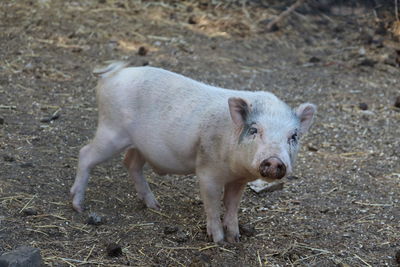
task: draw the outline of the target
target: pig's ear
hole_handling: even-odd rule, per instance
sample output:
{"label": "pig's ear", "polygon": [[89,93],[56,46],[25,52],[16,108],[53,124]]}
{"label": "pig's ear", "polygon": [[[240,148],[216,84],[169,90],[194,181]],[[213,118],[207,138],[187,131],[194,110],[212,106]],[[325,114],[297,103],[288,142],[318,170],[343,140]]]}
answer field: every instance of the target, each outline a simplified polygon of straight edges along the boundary
{"label": "pig's ear", "polygon": [[296,110],[296,114],[298,117],[300,121],[300,127],[299,131],[301,135],[305,134],[311,126],[315,112],[316,112],[316,107],[314,104],[308,103],[304,103],[299,106]]}
{"label": "pig's ear", "polygon": [[249,112],[249,106],[247,102],[244,100],[245,99],[232,97],[228,99],[229,108],[231,117],[234,123],[239,126],[243,126],[247,116],[248,116]]}

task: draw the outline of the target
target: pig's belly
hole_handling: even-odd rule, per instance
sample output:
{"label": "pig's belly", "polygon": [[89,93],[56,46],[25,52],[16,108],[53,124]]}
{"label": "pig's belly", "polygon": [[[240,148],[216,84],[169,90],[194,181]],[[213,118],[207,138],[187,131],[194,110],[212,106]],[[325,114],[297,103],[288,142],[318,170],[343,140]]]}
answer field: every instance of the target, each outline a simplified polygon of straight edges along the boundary
{"label": "pig's belly", "polygon": [[146,160],[156,173],[161,175],[170,174],[177,174],[184,175],[194,173],[195,167],[195,160],[187,158],[184,160],[181,159],[181,157],[177,158],[172,155],[156,155],[158,156],[152,155],[154,156],[145,156]]}
{"label": "pig's belly", "polygon": [[135,146],[145,159],[148,164],[153,168],[156,173],[163,174],[189,174],[194,173],[195,170],[196,154],[195,150],[189,149],[183,149],[182,146],[172,149],[166,145],[162,143],[158,142],[153,142],[151,145],[145,141]]}

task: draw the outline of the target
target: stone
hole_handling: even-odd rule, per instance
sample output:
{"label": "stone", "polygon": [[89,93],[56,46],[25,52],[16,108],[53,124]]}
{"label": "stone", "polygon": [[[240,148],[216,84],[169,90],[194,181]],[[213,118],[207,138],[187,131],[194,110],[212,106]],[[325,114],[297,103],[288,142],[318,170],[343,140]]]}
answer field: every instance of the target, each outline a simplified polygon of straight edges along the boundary
{"label": "stone", "polygon": [[40,250],[37,248],[23,246],[14,250],[4,253],[0,256],[0,267],[39,267],[43,265],[42,260],[40,253]]}

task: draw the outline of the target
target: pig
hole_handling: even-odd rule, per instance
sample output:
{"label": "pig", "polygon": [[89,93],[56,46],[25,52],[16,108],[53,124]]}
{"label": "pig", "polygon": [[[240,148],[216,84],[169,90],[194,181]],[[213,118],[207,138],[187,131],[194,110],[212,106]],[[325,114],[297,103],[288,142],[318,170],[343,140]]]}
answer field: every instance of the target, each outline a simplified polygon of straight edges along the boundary
{"label": "pig", "polygon": [[[84,194],[88,184],[90,170],[97,165],[109,159],[115,154],[126,151],[123,162],[134,182],[138,197],[143,200],[147,208],[160,209],[160,205],[156,199],[143,175],[143,167],[147,162],[157,174],[178,174],[182,175],[195,174],[199,180],[200,192],[206,215],[208,236],[216,243],[223,241],[239,242],[238,209],[240,200],[247,183],[260,178],[269,182],[284,178],[292,171],[300,141],[311,125],[316,111],[316,105],[309,103],[302,104],[295,109],[291,108],[272,93],[261,91],[240,91],[210,86],[175,73],[155,67],[130,67],[125,62],[113,62],[107,66],[93,71],[100,77],[97,88],[98,116],[98,126],[94,139],[80,150],[76,178],[70,190],[73,208],[79,212],[83,211]],[[222,222],[220,216],[221,196],[225,208],[225,212]]]}

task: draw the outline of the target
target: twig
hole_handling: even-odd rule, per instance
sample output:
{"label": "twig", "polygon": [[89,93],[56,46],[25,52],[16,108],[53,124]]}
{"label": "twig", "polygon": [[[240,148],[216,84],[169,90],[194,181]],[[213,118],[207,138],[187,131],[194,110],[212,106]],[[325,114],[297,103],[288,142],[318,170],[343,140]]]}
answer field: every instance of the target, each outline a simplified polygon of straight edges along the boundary
{"label": "twig", "polygon": [[398,4],[397,0],[394,0],[395,4],[395,16],[397,21],[399,21],[398,10]]}
{"label": "twig", "polygon": [[24,206],[19,212],[20,213],[29,205],[36,196],[35,194]]}
{"label": "twig", "polygon": [[364,263],[366,266],[371,267],[373,266],[369,264],[356,254],[354,254],[354,256]]}
{"label": "twig", "polygon": [[16,108],[16,106],[10,106],[4,105],[0,105],[0,109],[2,109],[15,110]]}
{"label": "twig", "polygon": [[170,216],[169,216],[158,211],[150,208],[148,210],[154,213],[158,214],[162,216],[170,219],[172,217]]}
{"label": "twig", "polygon": [[318,251],[320,252],[332,254],[333,253],[327,250],[322,249],[314,248],[302,243],[298,243],[294,245],[297,245],[295,246],[301,247],[312,250],[313,251]]}
{"label": "twig", "polygon": [[268,31],[271,31],[275,25],[286,17],[297,8],[305,2],[305,0],[297,0],[295,3],[286,10],[281,13],[280,15],[270,22],[268,24],[266,27],[267,32]]}
{"label": "twig", "polygon": [[84,261],[87,262],[93,251],[96,245],[94,244],[92,248],[90,249],[89,254],[85,257]]}
{"label": "twig", "polygon": [[260,267],[262,267],[263,266],[259,253],[258,249],[257,251],[257,257],[259,264]]}
{"label": "twig", "polygon": [[390,207],[394,205],[392,204],[387,204],[371,203],[366,203],[355,201],[354,202],[355,204],[367,206],[380,207]]}
{"label": "twig", "polygon": [[218,245],[212,245],[208,246],[198,249],[199,251],[203,251],[208,249],[218,247]]}

